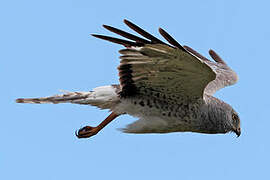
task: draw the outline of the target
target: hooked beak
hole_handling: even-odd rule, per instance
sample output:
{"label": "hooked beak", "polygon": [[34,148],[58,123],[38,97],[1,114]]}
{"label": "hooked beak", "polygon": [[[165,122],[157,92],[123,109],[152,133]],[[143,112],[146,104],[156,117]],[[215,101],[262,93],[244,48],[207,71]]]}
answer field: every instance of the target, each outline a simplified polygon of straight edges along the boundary
{"label": "hooked beak", "polygon": [[242,129],[238,128],[234,131],[236,134],[238,138],[241,134],[241,130]]}

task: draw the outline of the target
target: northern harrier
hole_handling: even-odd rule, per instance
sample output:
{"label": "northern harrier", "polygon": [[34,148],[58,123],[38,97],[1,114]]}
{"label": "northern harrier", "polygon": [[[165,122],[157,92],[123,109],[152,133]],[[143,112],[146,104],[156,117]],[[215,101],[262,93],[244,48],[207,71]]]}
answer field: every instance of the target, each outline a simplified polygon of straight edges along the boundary
{"label": "northern harrier", "polygon": [[139,37],[110,26],[104,25],[102,26],[110,31],[128,39],[127,40],[101,35],[92,34],[93,36],[104,40],[123,45],[125,49],[120,50],[120,64],[118,68],[120,85],[100,86],[88,92],[74,92],[48,97],[37,98],[17,99],[16,102],[21,103],[72,103],[97,106],[102,109],[109,109],[112,113],[96,127],[86,126],[80,129],[75,135],[79,138],[87,138],[96,134],[110,122],[120,115],[125,114],[129,114],[140,119],[122,129],[123,132],[130,133],[158,133],[181,132],[193,132],[213,134],[220,133],[235,132],[239,137],[241,132],[239,116],[231,106],[224,102],[212,96],[218,90],[226,86],[232,85],[236,83],[238,78],[235,72],[212,50],[209,51],[210,56],[216,61],[214,62],[209,60],[188,46],[182,46],[165,31],[159,27],[159,33],[170,43],[168,44],[153,36],[139,27],[127,20],[123,22],[130,28],[143,37]]}

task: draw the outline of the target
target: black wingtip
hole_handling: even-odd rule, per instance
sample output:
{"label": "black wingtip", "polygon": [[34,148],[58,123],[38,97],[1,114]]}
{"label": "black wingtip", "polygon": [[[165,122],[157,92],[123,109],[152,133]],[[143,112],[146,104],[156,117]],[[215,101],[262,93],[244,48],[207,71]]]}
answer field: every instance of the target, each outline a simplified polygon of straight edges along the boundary
{"label": "black wingtip", "polygon": [[214,50],[210,49],[209,52],[209,54],[216,62],[226,65],[226,63]]}
{"label": "black wingtip", "polygon": [[[95,34],[90,34],[93,36],[97,38],[105,40],[119,44],[126,46],[124,47],[138,46],[142,46],[145,44],[164,44],[169,46],[169,45],[147,32],[127,19],[124,19],[123,22],[130,28],[139,34],[145,38],[143,38],[139,37],[119,29],[113,27],[108,25],[102,25],[104,28],[110,31],[128,39],[132,41],[130,41],[121,39],[108,36],[101,35]],[[158,28],[160,33],[173,47],[178,48],[184,51],[186,51],[187,50],[183,47],[173,38],[164,30],[162,28]]]}
{"label": "black wingtip", "polygon": [[24,103],[24,99],[22,98],[18,98],[17,100],[16,98],[16,103]]}
{"label": "black wingtip", "polygon": [[90,34],[93,36],[100,39],[108,41],[115,43],[120,44],[126,47],[137,46],[141,46],[141,44],[139,43],[134,42],[125,40],[112,37],[108,36],[95,34]]}
{"label": "black wingtip", "polygon": [[114,28],[108,25],[103,24],[102,26],[106,29],[110,31],[112,30],[110,29]]}
{"label": "black wingtip", "polygon": [[106,36],[107,38],[107,36],[96,34],[91,34],[92,37],[93,35],[93,37],[105,40],[107,40]]}
{"label": "black wingtip", "polygon": [[144,30],[138,26],[126,19],[124,19],[124,23],[130,28],[139,34],[147,39],[151,40],[152,43],[167,44],[163,42],[154,36]]}
{"label": "black wingtip", "polygon": [[164,29],[160,28],[159,27],[159,32],[169,43],[175,47],[176,47],[184,51],[186,51],[185,48],[183,48],[173,37],[172,39],[172,35],[171,37]]}
{"label": "black wingtip", "polygon": [[205,57],[190,47],[185,45],[183,47],[189,52],[201,59],[205,61],[211,61]]}
{"label": "black wingtip", "polygon": [[102,35],[94,34],[89,34],[94,37],[98,38],[100,38],[98,37]]}
{"label": "black wingtip", "polygon": [[131,23],[129,20],[125,19],[122,21],[126,24]]}
{"label": "black wingtip", "polygon": [[123,20],[124,24],[125,24],[132,29],[131,26],[135,26],[133,25],[137,26],[130,21],[126,19]]}
{"label": "black wingtip", "polygon": [[138,43],[148,44],[151,43],[151,42],[147,40],[131,34],[129,33],[114,27],[107,25],[103,25],[104,28],[123,37],[128,38],[126,39],[132,40]]}

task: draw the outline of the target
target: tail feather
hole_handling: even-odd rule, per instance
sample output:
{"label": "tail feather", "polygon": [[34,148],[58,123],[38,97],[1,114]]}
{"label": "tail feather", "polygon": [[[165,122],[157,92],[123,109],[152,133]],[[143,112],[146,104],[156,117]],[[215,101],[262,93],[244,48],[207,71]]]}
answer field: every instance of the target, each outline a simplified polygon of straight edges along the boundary
{"label": "tail feather", "polygon": [[96,106],[102,109],[111,109],[114,104],[117,103],[118,99],[118,93],[117,95],[118,90],[116,86],[102,86],[96,88],[89,92],[71,92],[63,94],[46,97],[36,98],[22,98],[16,99],[17,104],[18,103],[28,103],[41,104],[50,103],[54,104],[63,103],[71,103],[78,104],[91,105]]}
{"label": "tail feather", "polygon": [[33,103],[38,104],[51,103],[55,104],[62,103],[71,102],[71,103],[77,100],[81,100],[86,98],[91,95],[91,92],[71,92],[66,94],[56,95],[47,97],[33,98],[20,98],[16,99],[16,102],[19,103]]}

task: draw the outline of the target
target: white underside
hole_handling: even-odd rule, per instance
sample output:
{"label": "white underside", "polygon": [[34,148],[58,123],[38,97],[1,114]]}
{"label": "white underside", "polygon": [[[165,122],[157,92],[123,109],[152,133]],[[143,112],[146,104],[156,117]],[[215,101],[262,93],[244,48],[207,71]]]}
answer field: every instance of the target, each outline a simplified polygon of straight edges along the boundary
{"label": "white underside", "polygon": [[154,108],[150,110],[148,107],[143,107],[139,105],[134,105],[131,99],[123,99],[119,100],[118,94],[116,93],[117,89],[112,86],[103,86],[94,88],[90,96],[81,102],[91,104],[100,107],[105,108],[109,105],[112,106],[108,109],[118,114],[128,114],[135,117],[137,117],[140,119],[133,123],[128,125],[124,128],[120,129],[124,132],[129,133],[146,133],[163,132],[167,132],[166,127],[168,127],[168,123],[171,122],[166,119],[160,117],[160,111],[154,109]]}
{"label": "white underside", "polygon": [[117,89],[112,86],[104,86],[93,89],[92,95],[88,98],[84,100],[84,103],[88,103],[100,107],[109,109],[114,112],[118,114],[128,114],[135,117],[139,118],[138,120],[128,125],[125,128],[119,129],[126,133],[165,133],[179,131],[185,131],[185,129],[172,129],[172,127],[180,127],[183,122],[173,117],[162,116],[163,111],[159,109],[154,108],[150,108],[146,106],[142,106],[137,103],[135,106],[134,99],[130,98],[122,99],[120,101],[118,94],[116,93]]}
{"label": "white underside", "polygon": [[175,117],[162,116],[162,111],[158,109],[152,108],[150,108],[146,106],[143,107],[139,105],[134,105],[134,104],[131,99],[127,99],[125,100],[121,100],[121,101],[113,110],[114,112],[121,113],[125,113],[135,117],[136,117],[140,118],[138,120],[128,125],[125,128],[119,129],[126,133],[164,133],[180,131],[185,131],[185,129],[176,129],[174,128],[180,127],[183,122],[178,119]]}

